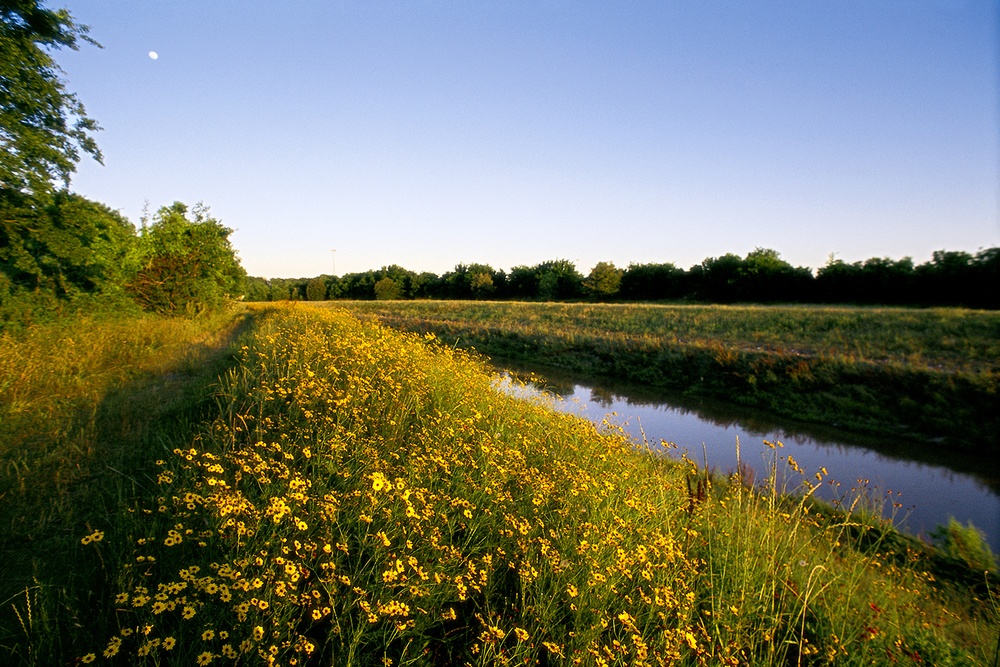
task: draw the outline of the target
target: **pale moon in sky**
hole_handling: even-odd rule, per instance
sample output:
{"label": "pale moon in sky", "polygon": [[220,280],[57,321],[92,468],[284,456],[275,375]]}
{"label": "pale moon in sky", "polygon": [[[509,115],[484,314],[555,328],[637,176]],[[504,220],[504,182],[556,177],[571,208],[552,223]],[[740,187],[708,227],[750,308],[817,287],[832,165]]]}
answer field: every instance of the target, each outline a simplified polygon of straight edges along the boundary
{"label": "pale moon in sky", "polygon": [[155,51],[149,51],[148,55],[150,59],[155,60],[159,57],[157,52]]}

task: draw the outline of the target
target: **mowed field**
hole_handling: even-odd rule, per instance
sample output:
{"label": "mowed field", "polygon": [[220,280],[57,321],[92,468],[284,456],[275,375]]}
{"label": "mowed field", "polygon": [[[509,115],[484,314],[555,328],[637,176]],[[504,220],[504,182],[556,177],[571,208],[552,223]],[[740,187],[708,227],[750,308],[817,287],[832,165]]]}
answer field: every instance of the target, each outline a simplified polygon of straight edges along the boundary
{"label": "mowed field", "polygon": [[473,347],[486,353],[711,395],[796,418],[871,432],[948,442],[966,448],[997,448],[1000,413],[997,391],[1000,380],[1000,312],[959,309],[921,309],[846,307],[595,304],[419,301],[370,301],[345,304],[350,311],[404,330],[433,332],[449,343]]}

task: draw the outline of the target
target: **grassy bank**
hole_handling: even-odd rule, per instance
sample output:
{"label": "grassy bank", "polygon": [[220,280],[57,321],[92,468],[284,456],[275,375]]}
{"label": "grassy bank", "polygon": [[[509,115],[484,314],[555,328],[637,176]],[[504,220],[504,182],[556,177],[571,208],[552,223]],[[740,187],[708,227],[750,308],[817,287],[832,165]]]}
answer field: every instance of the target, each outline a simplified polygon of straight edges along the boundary
{"label": "grassy bank", "polygon": [[244,321],[231,315],[197,319],[169,319],[141,316],[121,318],[73,316],[0,333],[0,563],[0,663],[45,665],[63,664],[96,633],[106,632],[110,616],[109,580],[124,555],[119,549],[102,554],[81,543],[81,535],[103,534],[110,544],[132,534],[132,523],[123,518],[138,507],[155,487],[155,460],[191,438],[191,428],[204,414],[210,386],[226,363],[225,346]]}
{"label": "grassy bank", "polygon": [[[160,459],[144,491],[116,501],[124,511],[104,513],[75,528],[75,547],[104,579],[89,600],[96,636],[68,638],[58,661],[127,664],[433,665],[786,664],[990,664],[997,639],[997,611],[990,587],[980,584],[981,593],[934,577],[934,557],[874,518],[875,506],[862,495],[845,497],[838,512],[780,495],[770,479],[709,479],[692,464],[649,455],[613,431],[601,432],[582,420],[493,391],[494,377],[481,362],[418,335],[405,335],[336,311],[303,308],[262,311],[240,343],[235,366],[220,379],[211,418],[147,453]],[[19,647],[22,659],[59,627],[46,617]],[[780,449],[761,447],[775,467],[798,468]],[[822,482],[822,471],[805,471],[802,491]]]}
{"label": "grassy bank", "polygon": [[866,432],[948,442],[954,446],[983,451],[1000,450],[1000,414],[997,391],[1000,380],[1000,313],[951,309],[617,305],[477,302],[381,302],[352,302],[346,306],[357,315],[378,317],[381,322],[403,330],[433,332],[448,343],[474,347],[484,353],[714,396],[799,419]]}

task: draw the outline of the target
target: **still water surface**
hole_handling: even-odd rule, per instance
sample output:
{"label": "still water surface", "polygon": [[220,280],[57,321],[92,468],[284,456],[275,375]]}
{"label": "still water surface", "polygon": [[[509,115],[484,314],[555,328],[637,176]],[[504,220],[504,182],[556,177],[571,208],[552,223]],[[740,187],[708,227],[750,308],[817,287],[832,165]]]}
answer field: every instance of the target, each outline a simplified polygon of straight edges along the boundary
{"label": "still water surface", "polygon": [[[679,457],[685,450],[691,458],[723,474],[737,469],[736,443],[739,438],[741,462],[754,468],[757,479],[766,479],[775,452],[764,445],[764,440],[781,442],[785,447],[777,450],[779,457],[792,456],[810,478],[823,466],[828,470],[827,479],[841,483],[839,488],[827,483],[816,494],[828,501],[861,487],[872,500],[885,500],[886,514],[898,503],[894,523],[903,530],[926,537],[930,531],[953,516],[963,523],[971,522],[985,533],[994,553],[1000,553],[1000,464],[982,457],[950,455],[942,448],[884,437],[861,436],[831,428],[795,423],[712,399],[694,399],[664,390],[654,390],[638,385],[575,375],[558,370],[494,361],[498,369],[544,376],[545,384],[529,386],[526,391],[533,396],[552,395],[556,409],[575,412],[599,424],[607,416],[612,423],[622,425],[634,439],[656,445],[663,441],[673,444],[672,455]],[[782,470],[788,465],[779,460]]]}

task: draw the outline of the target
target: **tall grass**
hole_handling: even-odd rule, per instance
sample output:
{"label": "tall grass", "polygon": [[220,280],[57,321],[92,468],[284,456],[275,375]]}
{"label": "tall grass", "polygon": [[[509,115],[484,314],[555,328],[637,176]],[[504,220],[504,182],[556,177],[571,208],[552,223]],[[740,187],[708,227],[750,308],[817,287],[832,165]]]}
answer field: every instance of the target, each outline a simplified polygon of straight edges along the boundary
{"label": "tall grass", "polygon": [[207,383],[215,378],[224,360],[218,351],[236,325],[231,315],[194,319],[76,316],[0,333],[0,560],[0,655],[8,656],[4,664],[57,664],[95,631],[105,629],[106,614],[92,613],[107,605],[106,584],[118,556],[103,558],[79,540],[99,529],[109,540],[120,540],[129,532],[121,517],[155,486],[154,460],[169,451],[172,440],[188,441],[190,424],[205,396]]}
{"label": "tall grass", "polygon": [[972,597],[933,580],[917,552],[887,560],[882,537],[893,533],[848,496],[842,511],[818,510],[806,497],[785,497],[776,486],[778,466],[797,470],[796,462],[771,449],[773,475],[768,480],[712,479],[692,463],[655,456],[617,432],[495,391],[495,378],[482,362],[427,337],[395,332],[337,311],[301,308],[265,311],[240,347],[236,366],[220,380],[217,416],[159,462],[156,499],[121,520],[90,526],[78,536],[96,558],[116,560],[114,589],[99,605],[109,631],[75,656],[82,662],[109,660],[119,664],[443,665],[806,664],[988,664],[997,635],[996,614]]}

